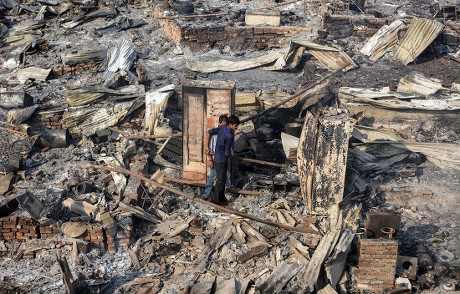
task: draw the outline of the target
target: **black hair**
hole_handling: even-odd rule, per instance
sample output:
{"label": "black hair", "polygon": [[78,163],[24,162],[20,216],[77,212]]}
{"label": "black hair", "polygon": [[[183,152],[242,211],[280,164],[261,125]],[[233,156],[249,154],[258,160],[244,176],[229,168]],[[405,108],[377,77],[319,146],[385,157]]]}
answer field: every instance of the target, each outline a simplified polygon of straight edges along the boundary
{"label": "black hair", "polygon": [[239,125],[240,123],[240,122],[239,118],[235,115],[231,115],[228,119],[228,124],[232,124]]}
{"label": "black hair", "polygon": [[229,119],[227,115],[221,115],[219,118],[219,123],[226,122],[228,123],[228,119]]}

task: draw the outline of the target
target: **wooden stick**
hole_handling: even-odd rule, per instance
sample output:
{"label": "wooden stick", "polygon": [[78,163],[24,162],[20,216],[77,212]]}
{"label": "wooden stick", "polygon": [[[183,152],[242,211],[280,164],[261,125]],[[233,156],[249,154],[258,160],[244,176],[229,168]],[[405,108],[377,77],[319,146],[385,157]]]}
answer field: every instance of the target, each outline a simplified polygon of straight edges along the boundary
{"label": "wooden stick", "polygon": [[[163,180],[168,182],[172,182],[181,184],[197,186],[203,187],[206,185],[195,181],[188,180],[182,179],[178,179],[167,177],[163,177]],[[262,192],[246,190],[234,188],[235,189],[227,189],[228,192],[240,194],[249,195],[260,196]]]}
{"label": "wooden stick", "polygon": [[222,16],[228,15],[228,13],[213,13],[215,14],[211,14],[193,15],[182,15],[172,16],[156,17],[156,19],[171,19],[188,18],[198,18]]}
{"label": "wooden stick", "polygon": [[125,138],[130,139],[153,139],[162,138],[177,137],[181,137],[182,135],[182,133],[180,132],[178,133],[171,134],[147,135],[139,135],[125,136]]}
{"label": "wooden stick", "polygon": [[342,68],[326,75],[317,81],[313,83],[310,87],[302,89],[301,91],[297,93],[292,95],[284,100],[270,107],[263,111],[246,118],[242,119],[240,122],[241,124],[248,121],[252,120],[258,117],[266,114],[272,111],[286,103],[298,97],[307,91],[312,89],[324,81],[330,78],[334,75],[342,70],[344,68]]}
{"label": "wooden stick", "polygon": [[226,190],[231,193],[240,194],[249,195],[260,196],[262,193],[258,191],[245,190],[236,188],[230,188]]}
{"label": "wooden stick", "polygon": [[270,162],[265,161],[261,160],[254,159],[241,157],[237,156],[232,157],[238,160],[248,162],[271,166],[284,168],[285,166],[286,165],[282,164]]}
{"label": "wooden stick", "polygon": [[90,164],[89,167],[101,170],[112,171],[127,174],[149,183],[163,189],[176,194],[184,197],[190,200],[213,207],[219,211],[229,213],[272,226],[283,229],[303,233],[307,232],[307,230],[301,228],[295,227],[288,225],[276,223],[263,219],[256,217],[234,210],[228,209],[224,207],[188,194],[160,183],[154,180],[149,179],[142,175],[120,167],[118,166],[103,166]]}

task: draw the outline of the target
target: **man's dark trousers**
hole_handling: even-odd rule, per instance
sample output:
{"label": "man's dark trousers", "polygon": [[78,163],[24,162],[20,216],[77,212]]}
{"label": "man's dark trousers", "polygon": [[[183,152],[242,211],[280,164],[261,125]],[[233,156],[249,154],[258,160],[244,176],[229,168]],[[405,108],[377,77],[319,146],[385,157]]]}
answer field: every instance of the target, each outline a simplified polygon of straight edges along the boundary
{"label": "man's dark trousers", "polygon": [[225,196],[225,189],[227,174],[228,161],[223,163],[218,162],[214,162],[214,167],[216,171],[217,175],[217,177],[215,187],[215,192],[214,192],[212,201],[217,204],[217,203],[221,204],[227,202],[227,200]]}

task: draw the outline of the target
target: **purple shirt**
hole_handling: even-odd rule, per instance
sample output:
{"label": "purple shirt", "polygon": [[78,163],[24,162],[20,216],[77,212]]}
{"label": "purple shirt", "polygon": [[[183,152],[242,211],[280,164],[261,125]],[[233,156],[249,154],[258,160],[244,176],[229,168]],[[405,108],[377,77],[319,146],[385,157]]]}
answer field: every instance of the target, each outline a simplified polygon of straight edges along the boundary
{"label": "purple shirt", "polygon": [[216,145],[214,152],[214,161],[219,163],[223,163],[227,162],[228,158],[226,154],[231,155],[231,148],[234,140],[234,136],[231,130],[228,126],[220,126],[220,127],[212,129],[208,131],[210,135],[217,135]]}

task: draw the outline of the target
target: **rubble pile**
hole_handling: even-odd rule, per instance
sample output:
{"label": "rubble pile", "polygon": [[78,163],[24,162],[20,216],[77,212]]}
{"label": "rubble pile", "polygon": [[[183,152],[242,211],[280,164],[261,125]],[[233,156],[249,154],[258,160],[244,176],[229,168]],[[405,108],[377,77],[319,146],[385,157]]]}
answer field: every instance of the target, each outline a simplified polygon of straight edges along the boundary
{"label": "rubble pile", "polygon": [[[460,34],[459,1],[178,1],[7,1],[0,2],[0,139],[0,293],[372,293],[443,293],[460,288],[459,194]],[[228,202],[217,204],[204,195],[210,165],[206,131],[215,127],[221,114],[237,114],[241,122],[236,130],[226,195]]]}

